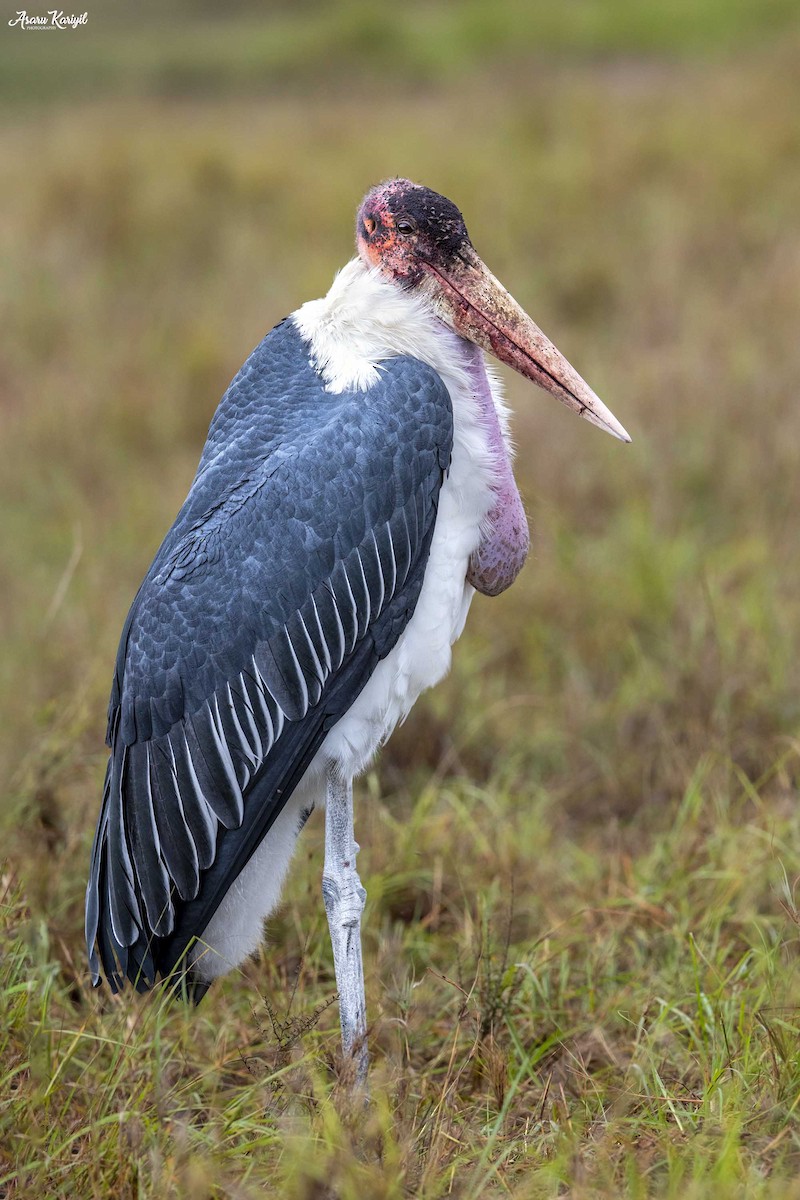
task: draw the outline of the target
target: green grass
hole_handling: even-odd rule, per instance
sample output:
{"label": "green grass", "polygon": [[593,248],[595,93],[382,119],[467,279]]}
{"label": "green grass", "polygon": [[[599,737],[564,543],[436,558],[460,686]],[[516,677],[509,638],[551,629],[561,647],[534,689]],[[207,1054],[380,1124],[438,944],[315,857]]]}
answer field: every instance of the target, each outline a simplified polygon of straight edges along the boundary
{"label": "green grass", "polygon": [[[72,957],[9,889],[3,897],[3,1033],[5,1149],[22,1194],[98,1195],[203,1195],[402,1196],[554,1195],[566,1184],[577,1194],[792,1196],[799,1149],[795,1117],[799,1101],[797,911],[781,870],[800,834],[796,805],[766,807],[744,781],[720,789],[707,762],[698,771],[665,834],[649,843],[630,831],[567,837],[558,803],[455,781],[423,793],[404,819],[377,796],[365,817],[369,896],[366,941],[374,1061],[372,1110],[350,1113],[331,1065],[337,1042],[335,1005],[314,1016],[333,991],[314,871],[308,869],[272,929],[270,950],[193,1015],[152,999],[89,996]],[[297,1027],[286,1036],[275,1029],[263,997],[280,1025],[292,990]],[[510,894],[500,880],[536,878],[536,891]]]}
{"label": "green grass", "polygon": [[[0,1192],[7,1196],[576,1197],[798,1197],[800,1168],[800,804],[800,589],[797,382],[800,377],[800,120],[795,72],[799,42],[789,6],[589,4],[504,10],[493,33],[472,5],[370,10],[350,8],[317,23],[278,9],[252,42],[253,10],[241,4],[222,27],[207,14],[183,39],[120,12],[90,13],[98,37],[57,74],[58,43],[2,30],[0,51],[16,56],[0,94],[24,102],[3,112],[0,146],[6,184],[0,227],[0,770],[3,776],[0,977]],[[272,322],[322,290],[351,252],[353,209],[368,184],[395,172],[426,181],[460,203],[479,252],[633,433],[633,446],[614,444],[518,378],[507,378],[534,548],[528,568],[505,597],[475,602],[448,681],[420,703],[357,791],[360,870],[369,894],[364,940],[374,1084],[371,1111],[351,1113],[339,1084],[337,1015],[320,887],[321,823],[312,819],[262,954],[189,1014],[156,998],[97,994],[87,987],[81,932],[85,873],[105,762],[104,713],[116,642],[130,598],[187,489],[215,403],[233,372]],[[203,86],[162,87],[164,61],[180,53]],[[277,64],[265,86],[254,74],[263,51]],[[323,62],[333,32],[346,49],[330,67]],[[392,30],[416,30],[396,53]],[[351,91],[346,63],[367,72]]]}

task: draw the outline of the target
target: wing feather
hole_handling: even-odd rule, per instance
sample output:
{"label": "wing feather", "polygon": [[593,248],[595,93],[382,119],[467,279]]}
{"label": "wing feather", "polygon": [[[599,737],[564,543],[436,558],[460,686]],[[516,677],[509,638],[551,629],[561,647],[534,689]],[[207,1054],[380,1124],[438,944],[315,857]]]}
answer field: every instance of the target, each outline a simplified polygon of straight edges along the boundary
{"label": "wing feather", "polygon": [[174,919],[169,877],[161,852],[161,843],[154,813],[150,764],[151,742],[141,742],[128,747],[122,779],[122,795],[130,794],[130,802],[125,805],[125,816],[129,831],[131,854],[150,929],[158,936],[166,936],[172,931]]}
{"label": "wing feather", "polygon": [[258,765],[259,758],[251,745],[245,730],[247,723],[246,713],[243,705],[237,704],[231,684],[227,683],[215,697],[215,712],[219,717],[219,725],[222,737],[231,754],[237,773],[237,782],[243,792]]}
{"label": "wing feather", "polygon": [[332,671],[337,671],[343,662],[347,646],[347,640],[342,619],[333,588],[328,580],[317,590],[316,597],[316,605],[323,634],[330,658]]}
{"label": "wing feather", "polygon": [[228,749],[222,742],[208,701],[199,712],[187,718],[183,724],[189,756],[203,793],[218,821],[228,829],[240,825],[242,813],[242,800],[241,793]]}
{"label": "wing feather", "polygon": [[195,896],[199,888],[199,864],[197,850],[183,806],[169,737],[162,737],[144,745],[147,750],[151,793],[156,826],[164,863],[181,899],[188,900]]}
{"label": "wing feather", "polygon": [[353,653],[358,637],[358,611],[351,584],[344,562],[338,561],[330,580],[333,595],[337,604],[345,637],[345,655]]}
{"label": "wing feather", "polygon": [[307,633],[312,644],[319,666],[321,676],[323,684],[332,670],[332,665],[330,652],[323,628],[317,603],[313,593],[310,598],[310,609],[308,613],[308,621],[303,620]]}
{"label": "wing feather", "polygon": [[228,685],[229,692],[244,736],[247,742],[254,764],[260,764],[267,752],[263,745],[262,738],[244,670],[242,671],[235,682]]}
{"label": "wing feather", "polygon": [[111,753],[87,886],[86,933],[93,976],[105,975],[116,990],[126,977],[144,990],[177,968],[279,813],[330,730],[345,713],[407,624],[419,596],[436,518],[438,494],[452,448],[452,413],[447,389],[430,367],[404,356],[388,360],[370,392],[329,393],[310,361],[307,347],[292,323],[284,322],[265,338],[230,386],[215,416],[192,489],[134,601],[123,631],[109,706],[108,737]]}
{"label": "wing feather", "polygon": [[367,543],[361,556],[362,565],[370,592],[372,608],[376,616],[380,615],[384,603],[386,587],[383,571],[383,567],[378,550],[375,530],[370,530]]}
{"label": "wing feather", "polygon": [[371,599],[359,550],[356,546],[349,556],[344,566],[356,607],[357,617],[357,629],[356,640],[361,640],[370,624],[371,612]]}
{"label": "wing feather", "polygon": [[138,901],[125,820],[123,816],[121,780],[126,764],[126,747],[119,754],[114,756],[111,766],[108,798],[108,819],[106,829],[109,851],[107,859],[107,884],[110,901],[110,917],[115,938],[121,946],[130,945],[136,936],[140,919],[140,907]]}
{"label": "wing feather", "polygon": [[397,588],[401,588],[405,584],[412,561],[412,544],[411,533],[405,510],[400,509],[389,523],[390,535],[393,548],[396,567]]}
{"label": "wing feather", "polygon": [[385,591],[385,597],[388,601],[393,597],[397,581],[397,568],[390,526],[387,521],[374,532],[375,548],[380,561],[380,569]]}
{"label": "wing feather", "polygon": [[309,634],[308,628],[303,617],[303,609],[310,608],[308,598],[301,607],[291,616],[287,625],[287,632],[305,682],[309,695],[309,704],[313,706],[318,702],[325,683],[325,674]]}
{"label": "wing feather", "polygon": [[177,784],[183,807],[184,816],[195,846],[199,871],[207,869],[214,859],[219,822],[212,806],[204,795],[188,745],[185,725],[181,724],[169,738]]}
{"label": "wing feather", "polygon": [[247,686],[252,705],[253,717],[261,737],[263,759],[268,755],[275,741],[275,709],[274,702],[270,705],[270,699],[266,687],[253,657],[251,655],[251,665],[242,673],[249,681]]}

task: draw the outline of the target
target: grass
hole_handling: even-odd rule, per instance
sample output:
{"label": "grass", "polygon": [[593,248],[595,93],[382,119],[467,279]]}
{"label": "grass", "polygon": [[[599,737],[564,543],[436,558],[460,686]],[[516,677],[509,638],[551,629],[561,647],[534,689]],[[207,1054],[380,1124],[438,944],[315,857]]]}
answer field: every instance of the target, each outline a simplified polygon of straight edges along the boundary
{"label": "grass", "polygon": [[[0,1189],[6,1196],[589,1197],[797,1197],[800,1168],[800,864],[800,559],[797,548],[800,460],[795,397],[800,368],[800,135],[795,82],[798,35],[788,8],[700,4],[647,20],[620,3],[575,5],[569,18],[507,8],[487,51],[476,8],[393,9],[366,40],[356,7],[317,24],[277,9],[255,47],[241,36],[254,14],[242,4],[222,29],[206,16],[196,37],[221,40],[212,70],[194,40],[136,32],[122,8],[92,51],[72,42],[83,83],[48,68],[59,44],[5,30],[1,49],[18,56],[0,91],[17,102],[0,124],[0,150],[7,180],[0,226],[0,505],[0,768],[6,781],[0,813]],[[238,365],[272,322],[324,288],[351,251],[352,210],[369,183],[396,172],[424,180],[461,204],[478,250],[634,434],[631,448],[612,443],[518,379],[507,379],[535,552],[519,582],[499,601],[476,600],[448,681],[420,703],[358,790],[359,865],[368,893],[365,944],[374,1098],[369,1113],[350,1112],[337,1075],[337,1014],[320,891],[321,827],[312,819],[262,954],[189,1014],[157,997],[111,996],[88,989],[81,938],[83,884],[105,761],[104,712],[116,641],[131,595],[187,489],[216,400]],[[194,62],[199,87],[161,87],[158,64],[172,53]],[[351,93],[343,66],[321,66],[331,29],[366,74]],[[264,83],[239,67],[264,42],[278,65]],[[414,30],[390,65],[393,29],[420,19]],[[104,46],[130,62],[119,77],[103,66]]]}

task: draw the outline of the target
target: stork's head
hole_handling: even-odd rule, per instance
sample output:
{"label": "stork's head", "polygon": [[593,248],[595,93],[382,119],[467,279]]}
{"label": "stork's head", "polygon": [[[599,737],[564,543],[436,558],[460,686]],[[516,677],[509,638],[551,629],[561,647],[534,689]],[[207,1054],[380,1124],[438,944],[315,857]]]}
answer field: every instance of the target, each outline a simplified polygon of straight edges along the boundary
{"label": "stork's head", "polygon": [[364,262],[404,288],[415,291],[426,299],[437,316],[456,332],[491,353],[552,394],[588,420],[623,441],[631,441],[625,429],[482,262],[472,245],[461,213],[450,200],[429,189],[403,179],[393,179],[370,190],[359,208],[356,226],[358,253]]}

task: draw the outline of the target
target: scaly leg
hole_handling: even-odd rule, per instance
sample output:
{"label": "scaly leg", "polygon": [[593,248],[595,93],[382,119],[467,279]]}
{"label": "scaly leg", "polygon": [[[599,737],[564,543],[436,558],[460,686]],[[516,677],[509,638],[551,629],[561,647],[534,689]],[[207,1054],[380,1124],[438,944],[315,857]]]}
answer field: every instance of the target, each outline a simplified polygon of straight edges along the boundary
{"label": "scaly leg", "polygon": [[325,858],[322,882],[323,897],[329,924],[339,1002],[343,1049],[346,1062],[350,1061],[354,1069],[355,1085],[360,1086],[367,1082],[368,1056],[365,995],[360,933],[361,916],[366,898],[366,893],[357,874],[355,860],[359,848],[354,839],[352,780],[344,779],[330,766],[327,777]]}

